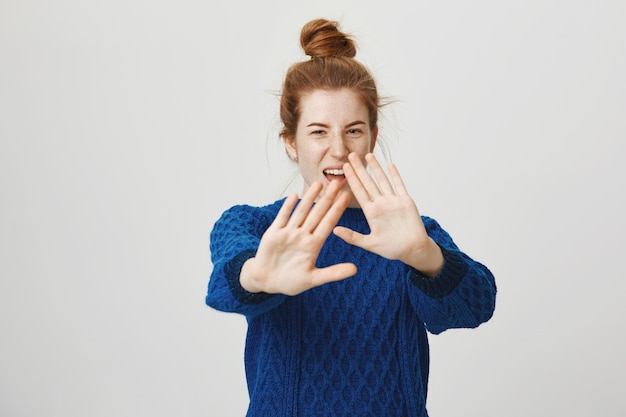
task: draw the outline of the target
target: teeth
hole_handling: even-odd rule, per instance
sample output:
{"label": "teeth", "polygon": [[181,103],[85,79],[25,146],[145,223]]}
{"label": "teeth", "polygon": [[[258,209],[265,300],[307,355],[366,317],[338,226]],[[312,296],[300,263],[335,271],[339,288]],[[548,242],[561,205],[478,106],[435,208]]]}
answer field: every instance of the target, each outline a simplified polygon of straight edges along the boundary
{"label": "teeth", "polygon": [[324,170],[325,175],[326,174],[335,175],[344,175],[344,171],[341,169],[327,169],[329,170]]}

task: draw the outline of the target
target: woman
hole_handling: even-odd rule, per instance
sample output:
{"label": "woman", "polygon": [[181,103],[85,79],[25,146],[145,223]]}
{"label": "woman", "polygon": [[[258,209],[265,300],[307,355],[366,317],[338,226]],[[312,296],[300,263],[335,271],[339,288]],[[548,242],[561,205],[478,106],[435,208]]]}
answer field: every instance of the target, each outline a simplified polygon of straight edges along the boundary
{"label": "woman", "polygon": [[301,199],[295,194],[263,207],[235,206],[225,212],[212,229],[210,250],[214,267],[208,286],[207,304],[217,309],[245,315],[248,321],[245,362],[250,402],[247,416],[425,416],[429,361],[427,330],[436,334],[453,327],[475,327],[489,319],[494,312],[496,288],[491,271],[461,252],[446,232],[431,218],[421,216],[394,165],[389,165],[389,178],[373,155],[378,132],[377,121],[380,102],[374,80],[366,68],[355,60],[355,43],[332,22],[320,19],[307,23],[301,31],[301,43],[310,60],[294,64],[287,73],[281,97],[282,138],[288,155],[297,163],[305,185]]}

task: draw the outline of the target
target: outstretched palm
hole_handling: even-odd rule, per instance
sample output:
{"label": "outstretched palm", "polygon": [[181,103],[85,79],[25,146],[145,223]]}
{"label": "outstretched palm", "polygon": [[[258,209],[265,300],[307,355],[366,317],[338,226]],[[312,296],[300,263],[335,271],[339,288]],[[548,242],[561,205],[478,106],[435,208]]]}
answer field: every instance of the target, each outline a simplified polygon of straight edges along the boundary
{"label": "outstretched palm", "polygon": [[335,234],[349,243],[363,248],[389,259],[400,260],[433,277],[440,270],[443,261],[441,253],[427,233],[416,205],[408,193],[396,166],[391,164],[389,168],[391,182],[372,153],[365,156],[372,170],[374,178],[370,175],[357,154],[350,154],[349,162],[344,165],[344,172],[353,194],[362,208],[370,227],[370,233],[365,235],[340,226],[334,229]]}
{"label": "outstretched palm", "polygon": [[340,192],[341,188],[338,182],[332,182],[327,188],[323,196],[313,205],[323,188],[320,183],[313,183],[297,206],[298,197],[294,193],[286,199],[273,222],[263,235],[255,257],[248,260],[243,266],[240,278],[242,286],[250,292],[280,293],[290,295],[295,295],[314,287],[330,282],[344,279],[356,273],[356,267],[349,263],[339,264],[324,268],[316,268],[316,261],[324,242],[335,226],[350,201],[348,193]]}

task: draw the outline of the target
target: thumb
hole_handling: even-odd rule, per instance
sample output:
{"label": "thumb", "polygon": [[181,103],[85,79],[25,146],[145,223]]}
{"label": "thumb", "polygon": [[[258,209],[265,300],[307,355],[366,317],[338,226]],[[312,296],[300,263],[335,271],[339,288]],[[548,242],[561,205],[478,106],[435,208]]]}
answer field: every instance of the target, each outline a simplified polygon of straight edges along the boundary
{"label": "thumb", "polygon": [[323,268],[317,269],[311,280],[311,284],[315,287],[331,282],[343,280],[356,274],[357,270],[356,266],[351,263],[342,263]]}
{"label": "thumb", "polygon": [[334,234],[349,244],[361,247],[363,247],[363,242],[366,236],[360,233],[354,231],[348,228],[341,226],[336,226],[333,231]]}

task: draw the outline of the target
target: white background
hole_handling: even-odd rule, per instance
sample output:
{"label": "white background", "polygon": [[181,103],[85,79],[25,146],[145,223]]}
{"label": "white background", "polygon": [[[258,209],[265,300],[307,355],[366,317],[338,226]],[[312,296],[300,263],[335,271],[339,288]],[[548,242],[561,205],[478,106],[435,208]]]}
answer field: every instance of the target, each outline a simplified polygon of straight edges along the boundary
{"label": "white background", "polygon": [[437,218],[467,253],[488,265],[496,276],[499,292],[494,319],[475,330],[454,330],[430,339],[432,358],[429,409],[431,416],[622,416],[626,414],[624,336],[626,142],[626,4],[622,1],[539,0],[533,1],[359,1],[316,0],[315,5],[283,0],[253,2],[177,0],[1,0],[0,19],[0,416],[243,416],[248,402],[242,363],[246,320],[205,307],[204,298],[211,267],[208,248],[208,232],[223,210],[236,203],[265,204],[300,186],[278,140],[278,89],[288,65],[304,58],[297,41],[302,24],[319,16],[337,20],[357,39],[358,57],[373,71],[382,94],[394,98],[381,119],[381,134],[423,214]]}

